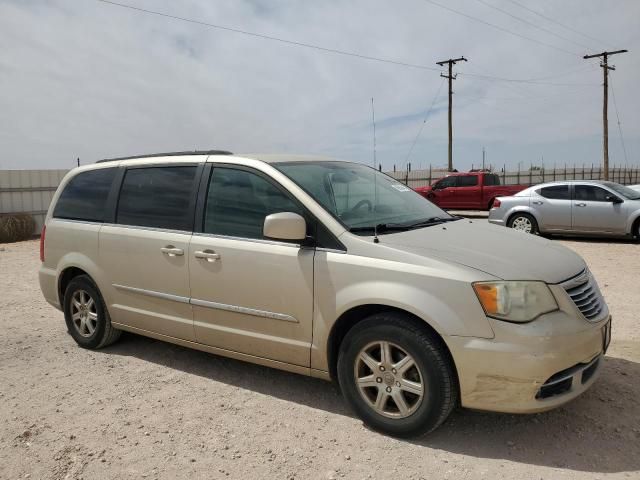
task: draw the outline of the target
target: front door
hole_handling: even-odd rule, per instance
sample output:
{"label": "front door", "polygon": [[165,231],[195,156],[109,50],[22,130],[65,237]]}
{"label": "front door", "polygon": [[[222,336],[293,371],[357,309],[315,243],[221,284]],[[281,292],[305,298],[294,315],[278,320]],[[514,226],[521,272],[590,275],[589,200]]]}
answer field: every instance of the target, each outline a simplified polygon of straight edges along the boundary
{"label": "front door", "polygon": [[432,190],[434,197],[432,200],[435,204],[443,208],[452,208],[457,206],[456,195],[456,176],[450,176],[442,179],[435,184]]}
{"label": "front door", "polygon": [[189,248],[188,259],[190,274],[191,294],[196,340],[201,343],[228,350],[301,366],[309,366],[312,331],[313,296],[313,249],[304,248],[297,244],[265,239],[263,235],[264,218],[269,214],[288,211],[303,214],[301,207],[278,185],[261,173],[246,168],[214,166],[211,172],[202,214],[200,233],[194,234]]}
{"label": "front door", "polygon": [[624,203],[614,203],[611,199],[618,198],[615,194],[601,187],[590,185],[575,185],[572,212],[573,226],[573,230],[583,232],[593,232],[624,233],[626,228],[627,216],[624,207]]}
{"label": "front door", "polygon": [[187,257],[192,228],[198,168],[194,165],[179,166],[158,166],[127,169],[120,192],[115,223],[102,226],[99,235],[99,263],[104,270],[110,285],[106,286],[104,293],[114,323],[125,325],[146,331],[187,340],[195,340],[189,294],[189,281]]}

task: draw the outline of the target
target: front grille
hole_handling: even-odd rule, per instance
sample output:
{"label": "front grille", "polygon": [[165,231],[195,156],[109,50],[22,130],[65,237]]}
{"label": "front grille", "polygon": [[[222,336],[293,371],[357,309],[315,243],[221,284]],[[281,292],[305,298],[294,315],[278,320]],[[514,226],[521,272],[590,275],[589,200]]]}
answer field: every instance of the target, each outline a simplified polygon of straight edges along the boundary
{"label": "front grille", "polygon": [[563,287],[576,306],[586,319],[593,322],[599,321],[603,312],[606,308],[602,295],[595,280],[589,271],[585,270],[579,276],[564,283]]}

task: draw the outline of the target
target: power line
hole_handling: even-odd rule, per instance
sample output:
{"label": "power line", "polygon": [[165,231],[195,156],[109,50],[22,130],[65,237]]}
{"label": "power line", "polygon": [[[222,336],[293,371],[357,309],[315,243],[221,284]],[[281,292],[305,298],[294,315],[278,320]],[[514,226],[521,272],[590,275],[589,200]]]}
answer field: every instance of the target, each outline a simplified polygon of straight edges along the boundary
{"label": "power line", "polygon": [[622,146],[625,159],[625,164],[628,164],[627,152],[621,127],[621,124],[615,95],[612,77],[611,78],[611,87],[612,97],[615,109],[619,133]]}
{"label": "power line", "polygon": [[424,0],[425,2],[472,20],[509,34],[546,47],[554,49],[573,56],[577,56],[578,54],[557,46],[541,41],[535,39],[512,31],[481,19],[477,17],[472,16],[460,11],[436,2],[433,0]]}
{"label": "power line", "polygon": [[[460,72],[457,74],[464,76],[479,78],[480,79],[495,80],[514,83],[521,83],[538,85],[559,86],[567,87],[590,86],[599,86],[599,84],[579,83],[564,83],[548,82],[540,81],[537,79],[512,79],[506,78],[487,75],[476,74],[470,73]],[[553,78],[556,76],[551,76],[549,77],[542,77],[545,78]]]}
{"label": "power line", "polygon": [[187,18],[156,11],[116,2],[109,0],[95,0],[101,3],[132,10],[139,12],[163,17],[225,31],[254,37],[290,45],[300,47],[318,50],[323,52],[358,58],[366,60],[431,71],[442,71],[436,68],[425,65],[410,63],[397,60],[375,57],[358,53],[335,49],[312,44],[295,41],[225,26]]}
{"label": "power line", "polygon": [[406,157],[404,163],[406,167],[411,155],[418,140],[421,135],[427,120],[436,102],[439,97],[441,90],[445,82],[444,77],[437,91],[435,96],[434,96],[430,106],[426,112],[425,111],[424,119]]}
{"label": "power line", "polygon": [[589,39],[597,42],[603,45],[606,43],[601,40],[586,34],[564,24],[554,19],[528,7],[514,0],[508,0],[509,2],[522,8],[542,18],[558,25],[566,29],[567,30],[582,36]]}
{"label": "power line", "polygon": [[[307,43],[289,40],[281,38],[219,25],[151,10],[112,1],[113,0],[94,0],[101,3],[123,8],[143,13],[199,25],[202,26],[277,42],[299,47],[313,49],[329,53],[335,54],[406,67],[432,71],[441,71],[439,69],[426,65],[405,62],[397,60],[375,57],[354,52],[344,51]],[[460,72],[461,75],[472,76],[507,82],[528,83],[534,83],[542,85],[547,85],[558,86],[558,84],[541,82],[540,79],[512,79],[477,75]],[[560,86],[582,86],[585,84],[560,84]]]}
{"label": "power line", "polygon": [[590,50],[590,47],[586,45],[577,42],[567,37],[560,35],[553,31],[540,26],[520,17],[498,7],[489,3],[484,0],[475,0],[478,2],[490,8],[500,12],[508,16],[526,24],[544,32],[548,33],[573,44]]}

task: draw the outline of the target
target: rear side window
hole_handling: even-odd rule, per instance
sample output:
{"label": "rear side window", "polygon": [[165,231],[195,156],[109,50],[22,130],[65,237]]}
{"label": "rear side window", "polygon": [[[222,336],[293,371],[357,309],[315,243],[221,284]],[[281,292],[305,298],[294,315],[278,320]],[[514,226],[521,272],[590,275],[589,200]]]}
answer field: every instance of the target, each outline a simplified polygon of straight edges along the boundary
{"label": "rear side window", "polygon": [[457,179],[457,186],[460,187],[468,187],[477,186],[478,184],[478,176],[474,175],[466,175],[462,176],[458,176]]}
{"label": "rear side window", "polygon": [[172,166],[166,167],[136,168],[127,170],[123,182],[118,203],[116,223],[120,224],[188,231],[192,230],[193,217],[191,212],[195,189],[196,166]]}
{"label": "rear side window", "polygon": [[244,170],[220,167],[215,167],[211,175],[205,208],[204,233],[255,239],[263,239],[263,230],[264,220],[267,215],[282,212],[292,212],[303,215],[301,208],[296,205],[290,197],[272,183],[260,176]]}
{"label": "rear side window", "polygon": [[537,191],[542,196],[549,199],[560,199],[569,200],[570,198],[568,185],[559,185],[557,186],[544,187]]}
{"label": "rear side window", "polygon": [[489,186],[493,186],[500,185],[500,179],[498,175],[494,174],[485,174],[484,177],[484,185]]}
{"label": "rear side window", "polygon": [[80,173],[73,177],[65,187],[58,200],[52,215],[56,218],[103,222],[105,218],[105,208],[107,200],[116,172],[116,168],[105,168]]}

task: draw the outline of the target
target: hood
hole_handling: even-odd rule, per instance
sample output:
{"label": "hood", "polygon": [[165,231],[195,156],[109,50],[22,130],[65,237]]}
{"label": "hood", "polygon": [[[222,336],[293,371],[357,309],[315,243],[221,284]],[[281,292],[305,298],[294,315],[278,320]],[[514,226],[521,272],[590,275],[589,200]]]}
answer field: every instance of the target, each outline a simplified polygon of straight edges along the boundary
{"label": "hood", "polygon": [[464,219],[452,222],[405,232],[380,235],[380,244],[406,252],[452,262],[476,269],[505,280],[537,280],[552,284],[559,283],[576,275],[586,268],[584,260],[572,250],[549,240],[480,221]]}

